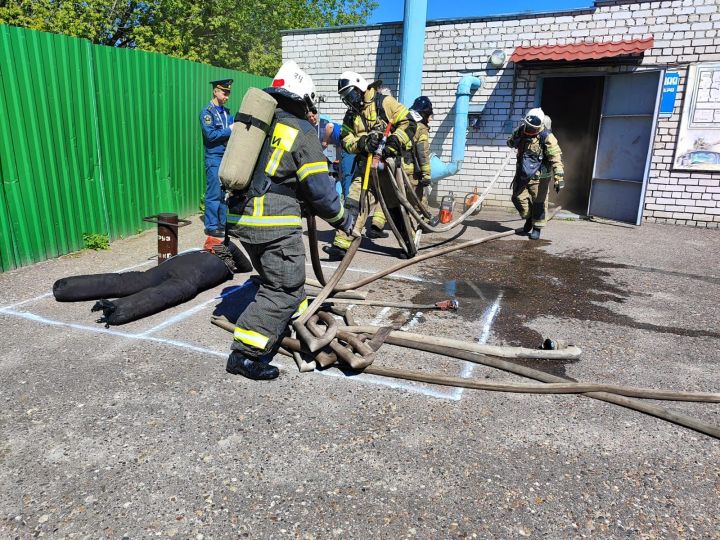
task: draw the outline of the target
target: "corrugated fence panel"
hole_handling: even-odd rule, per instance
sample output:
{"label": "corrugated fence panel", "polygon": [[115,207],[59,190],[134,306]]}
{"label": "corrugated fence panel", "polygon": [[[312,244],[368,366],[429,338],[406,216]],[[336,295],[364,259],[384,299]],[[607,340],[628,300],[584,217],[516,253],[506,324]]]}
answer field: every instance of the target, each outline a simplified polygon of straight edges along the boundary
{"label": "corrugated fence panel", "polygon": [[2,96],[0,106],[5,120],[0,127],[2,144],[0,148],[0,161],[5,216],[0,221],[3,236],[1,261],[3,270],[56,256],[82,247],[82,232],[99,231],[106,227],[97,159],[97,141],[92,129],[95,113],[88,89],[91,85],[91,46],[89,42],[68,37],[4,26],[0,26],[0,92]]}
{"label": "corrugated fence panel", "polygon": [[266,87],[271,79],[172,58],[153,53],[92,45],[85,40],[0,25],[0,107],[5,119],[0,125],[0,171],[2,178],[0,197],[0,269],[5,270],[82,248],[84,233],[109,234],[113,239],[150,226],[141,217],[172,211],[184,216],[197,210],[206,186],[199,114],[213,96],[209,81],[226,77],[236,80],[228,107],[235,112],[248,86]]}

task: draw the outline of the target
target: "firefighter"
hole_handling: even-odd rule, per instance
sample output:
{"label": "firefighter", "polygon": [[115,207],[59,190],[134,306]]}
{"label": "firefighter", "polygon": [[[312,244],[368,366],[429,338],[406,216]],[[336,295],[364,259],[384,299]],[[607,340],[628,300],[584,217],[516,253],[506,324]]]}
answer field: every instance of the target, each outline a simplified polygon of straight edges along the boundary
{"label": "firefighter", "polygon": [[410,109],[410,113],[416,121],[417,126],[411,150],[405,153],[403,159],[403,166],[415,190],[416,195],[423,205],[427,205],[426,188],[430,186],[431,182],[430,148],[429,143],[429,126],[433,113],[432,102],[427,96],[417,97]]}
{"label": "firefighter", "polygon": [[224,202],[224,194],[218,174],[221,161],[229,138],[233,128],[233,119],[228,109],[224,106],[229,98],[231,91],[232,79],[224,79],[210,82],[213,88],[213,98],[200,113],[200,120],[203,136],[206,178],[205,207],[204,225],[206,235],[223,238],[225,234],[227,208]]}
{"label": "firefighter", "polygon": [[249,187],[245,193],[232,193],[229,199],[228,233],[240,239],[260,279],[259,289],[254,300],[237,319],[232,350],[225,369],[230,373],[242,375],[251,379],[275,379],[279,373],[277,368],[262,361],[273,356],[294,312],[298,314],[307,306],[304,289],[305,277],[305,251],[302,237],[301,204],[334,226],[351,235],[355,216],[342,207],[333,182],[328,175],[328,167],[316,130],[306,119],[307,112],[315,109],[315,88],[312,79],[291,60],[282,65],[269,88],[264,90],[278,102],[275,115],[257,161]]}
{"label": "firefighter", "polygon": [[542,229],[546,223],[549,188],[551,180],[557,193],[564,187],[564,173],[561,150],[557,140],[546,124],[546,116],[540,107],[529,110],[519,127],[515,129],[507,141],[508,146],[517,149],[516,172],[513,181],[512,201],[522,218],[526,220],[523,229],[532,240],[538,240]]}
{"label": "firefighter", "polygon": [[[382,80],[370,84],[358,73],[346,71],[341,76],[338,82],[338,92],[344,104],[348,107],[341,130],[342,145],[345,151],[357,155],[354,176],[345,205],[346,210],[356,216],[359,212],[362,183],[368,154],[374,153],[382,142],[384,131],[388,123],[392,124],[383,153],[383,158],[400,158],[411,146],[417,123],[409,114],[408,109],[391,96],[379,93],[377,89],[382,86]],[[331,260],[342,260],[353,239],[342,232],[337,231],[332,245],[324,248]],[[382,191],[395,223],[402,228],[402,220],[399,211],[399,202],[391,188]],[[388,234],[382,232],[379,216],[373,216],[373,224],[365,236],[372,238],[384,237]],[[394,181],[386,172],[381,177],[381,181]]]}

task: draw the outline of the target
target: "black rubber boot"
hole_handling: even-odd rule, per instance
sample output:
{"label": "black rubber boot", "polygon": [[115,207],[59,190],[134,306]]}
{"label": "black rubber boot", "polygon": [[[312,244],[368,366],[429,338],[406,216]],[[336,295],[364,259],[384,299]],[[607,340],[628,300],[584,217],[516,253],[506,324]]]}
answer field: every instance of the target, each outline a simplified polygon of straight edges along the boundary
{"label": "black rubber boot", "polygon": [[530,233],[529,236],[530,240],[539,240],[541,232],[540,228],[534,227]]}
{"label": "black rubber boot", "polygon": [[277,367],[259,361],[246,358],[238,352],[234,351],[230,355],[227,362],[226,369],[228,373],[241,375],[252,380],[270,380],[278,377],[279,371]]}
{"label": "black rubber boot", "polygon": [[341,261],[344,257],[347,251],[335,245],[327,245],[322,248],[324,252],[328,255],[328,261]]}
{"label": "black rubber boot", "polygon": [[372,225],[366,232],[365,236],[370,239],[388,238],[389,233]]}
{"label": "black rubber boot", "polygon": [[527,218],[523,227],[523,232],[527,234],[531,232],[532,228],[532,218]]}

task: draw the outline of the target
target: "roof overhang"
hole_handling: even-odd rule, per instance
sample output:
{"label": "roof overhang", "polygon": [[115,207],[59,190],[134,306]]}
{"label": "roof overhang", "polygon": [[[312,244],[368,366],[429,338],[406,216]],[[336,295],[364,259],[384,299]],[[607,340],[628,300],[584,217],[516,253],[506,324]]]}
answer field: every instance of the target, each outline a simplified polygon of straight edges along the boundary
{"label": "roof overhang", "polygon": [[590,43],[586,42],[558,45],[525,46],[517,47],[509,59],[516,63],[525,62],[564,61],[568,62],[587,61],[610,59],[619,59],[631,57],[638,57],[653,46],[654,38],[650,38],[622,41],[615,41]]}

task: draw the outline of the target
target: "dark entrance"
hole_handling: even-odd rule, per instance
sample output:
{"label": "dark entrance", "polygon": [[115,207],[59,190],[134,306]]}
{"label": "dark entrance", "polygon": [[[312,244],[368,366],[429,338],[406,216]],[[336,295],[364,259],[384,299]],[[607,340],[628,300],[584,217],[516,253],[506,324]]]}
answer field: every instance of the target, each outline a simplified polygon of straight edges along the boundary
{"label": "dark entrance", "polygon": [[584,215],[587,211],[593,171],[603,95],[604,76],[578,76],[576,77],[548,77],[543,79],[541,106],[543,111],[552,118],[552,129],[562,149],[566,188],[557,196],[552,190],[550,199],[570,211]]}

